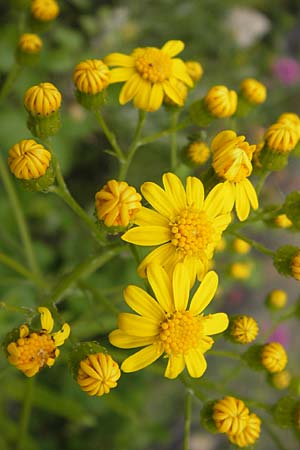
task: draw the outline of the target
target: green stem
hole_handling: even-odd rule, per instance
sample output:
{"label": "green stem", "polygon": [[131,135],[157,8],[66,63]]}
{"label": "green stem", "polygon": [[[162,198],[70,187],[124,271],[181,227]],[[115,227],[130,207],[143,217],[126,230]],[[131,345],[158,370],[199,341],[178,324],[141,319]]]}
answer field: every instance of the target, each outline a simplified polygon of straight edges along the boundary
{"label": "green stem", "polygon": [[100,111],[98,110],[94,110],[94,114],[104,133],[111,146],[114,151],[116,156],[121,164],[125,162],[125,158],[124,154],[122,150],[117,142],[115,134],[111,132],[102,115]]}
{"label": "green stem", "polygon": [[0,174],[2,178],[4,186],[8,196],[10,205],[13,211],[18,227],[20,236],[24,247],[26,258],[28,262],[29,267],[36,277],[39,277],[40,273],[35,257],[30,236],[25,217],[18,198],[16,192],[15,188],[2,157],[0,153]]}
{"label": "green stem", "polygon": [[139,141],[140,146],[151,143],[157,140],[170,134],[185,128],[192,124],[191,123],[190,119],[186,119],[186,120],[177,125],[176,127],[172,128],[172,127],[162,131],[158,132],[155,133],[144,138]]}
{"label": "green stem", "polygon": [[260,193],[267,178],[270,173],[269,171],[263,171],[260,176],[260,177],[256,186],[256,191],[258,197]]}
{"label": "green stem", "polygon": [[241,355],[233,352],[220,350],[210,350],[208,354],[209,355],[217,356],[221,356],[232,359],[237,360],[241,360]]}
{"label": "green stem", "polygon": [[45,283],[37,276],[33,273],[26,269],[25,267],[9,256],[1,252],[0,253],[0,262],[4,264],[8,267],[12,269],[24,277],[32,281],[37,284],[37,286],[41,287],[45,287]]}
{"label": "green stem", "polygon": [[260,251],[260,252],[269,256],[274,256],[274,252],[263,245],[239,233],[232,231],[231,235],[232,234],[238,238],[248,243],[253,247]]}
{"label": "green stem", "polygon": [[192,407],[193,391],[190,389],[186,389],[185,403],[184,410],[184,433],[183,446],[183,450],[189,450],[189,442],[191,425],[192,411]]}
{"label": "green stem", "polygon": [[178,163],[177,158],[177,132],[176,127],[178,123],[179,116],[180,110],[176,110],[171,113],[171,126],[174,130],[171,136],[170,158],[171,171],[172,169],[173,173],[176,169]]}
{"label": "green stem", "polygon": [[127,153],[125,162],[122,165],[122,162],[121,162],[118,179],[121,180],[125,180],[131,163],[136,151],[141,144],[139,140],[140,138],[141,133],[146,117],[146,112],[140,110],[139,113],[139,117],[134,137],[132,142]]}
{"label": "green stem", "polygon": [[26,380],[27,384],[25,391],[23,406],[21,414],[19,431],[16,449],[19,450],[27,450],[28,447],[26,441],[31,412],[32,407],[33,393],[35,378],[31,377]]}
{"label": "green stem", "polygon": [[3,84],[0,89],[0,102],[7,96],[11,89],[16,79],[20,73],[22,68],[16,61],[11,68]]}

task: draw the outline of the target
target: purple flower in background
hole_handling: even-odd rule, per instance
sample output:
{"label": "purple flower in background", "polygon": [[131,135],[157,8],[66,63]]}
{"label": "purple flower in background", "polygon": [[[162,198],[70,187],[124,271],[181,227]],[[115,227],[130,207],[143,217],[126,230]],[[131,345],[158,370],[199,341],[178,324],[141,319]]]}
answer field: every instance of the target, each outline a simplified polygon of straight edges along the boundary
{"label": "purple flower in background", "polygon": [[276,329],[268,339],[268,342],[277,342],[281,344],[285,347],[288,347],[288,345],[290,341],[291,336],[290,334],[290,330],[284,325],[279,325]]}
{"label": "purple flower in background", "polygon": [[293,58],[288,57],[284,57],[278,59],[273,66],[273,72],[278,79],[285,85],[292,85],[300,82],[300,64]]}

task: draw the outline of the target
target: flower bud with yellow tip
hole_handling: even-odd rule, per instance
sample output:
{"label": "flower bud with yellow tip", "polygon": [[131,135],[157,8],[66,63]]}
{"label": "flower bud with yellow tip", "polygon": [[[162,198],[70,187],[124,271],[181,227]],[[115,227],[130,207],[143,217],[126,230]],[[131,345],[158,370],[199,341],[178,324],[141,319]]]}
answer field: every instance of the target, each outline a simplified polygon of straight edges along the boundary
{"label": "flower bud with yellow tip", "polygon": [[247,424],[249,417],[249,410],[243,401],[237,398],[231,396],[227,396],[222,399],[215,402],[213,406],[213,414],[212,416],[218,431],[221,433],[233,434],[240,433],[244,430]]}
{"label": "flower bud with yellow tip", "polygon": [[18,49],[22,52],[28,54],[38,54],[41,50],[43,44],[41,39],[37,34],[31,33],[25,33],[20,36],[20,38],[18,44]]}
{"label": "flower bud with yellow tip", "polygon": [[294,278],[298,281],[300,281],[300,249],[297,247],[289,245],[285,245],[277,249],[274,255],[273,259],[273,263],[275,267],[279,273],[285,276],[290,276]]}
{"label": "flower bud with yellow tip", "polygon": [[288,360],[287,354],[284,348],[280,343],[276,342],[273,342],[266,344],[262,347],[261,354],[261,364],[268,372],[273,373],[281,372],[286,367]]}
{"label": "flower bud with yellow tip", "polygon": [[288,218],[286,214],[279,214],[274,220],[275,225],[280,228],[288,228],[292,226],[292,221]]}
{"label": "flower bud with yellow tip", "polygon": [[295,128],[298,134],[298,138],[300,138],[300,119],[298,115],[294,113],[282,113],[277,120],[278,123],[283,123],[292,124]]}
{"label": "flower bud with yellow tip", "polygon": [[234,90],[229,90],[226,86],[218,85],[211,88],[206,95],[204,99],[204,102],[208,110],[214,117],[219,118],[227,118],[232,116],[236,112],[238,99],[237,94]]}
{"label": "flower bud with yellow tip", "polygon": [[233,248],[237,253],[242,254],[248,254],[251,249],[251,245],[247,242],[242,239],[238,238],[236,238],[233,242]]}
{"label": "flower bud with yellow tip", "polygon": [[185,64],[188,74],[194,82],[196,82],[200,80],[202,78],[203,74],[203,68],[201,64],[199,62],[195,61],[186,61]]}
{"label": "flower bud with yellow tip", "polygon": [[283,370],[283,371],[275,373],[271,375],[270,380],[271,383],[276,389],[281,390],[287,389],[290,385],[291,381],[291,375],[289,371],[285,370]]}
{"label": "flower bud with yellow tip", "polygon": [[240,86],[241,92],[243,96],[249,103],[254,105],[258,105],[265,102],[267,95],[267,90],[264,84],[253,78],[248,78],[243,80]]}
{"label": "flower bud with yellow tip", "polygon": [[241,280],[246,280],[250,278],[252,271],[253,268],[251,263],[247,262],[234,262],[230,267],[230,273],[233,278]]}
{"label": "flower bud with yellow tip", "polygon": [[31,5],[31,14],[34,19],[41,22],[49,22],[53,20],[58,16],[59,12],[59,7],[58,3],[54,0],[32,0]]}
{"label": "flower bud with yellow tip", "polygon": [[298,132],[295,126],[290,122],[277,122],[268,128],[265,134],[265,138],[268,148],[274,152],[286,154],[287,153],[294,149],[298,142],[299,138]]}
{"label": "flower bud with yellow tip", "polygon": [[251,413],[247,421],[245,428],[241,432],[234,434],[227,434],[230,441],[237,446],[241,448],[248,447],[256,442],[260,435],[261,427],[261,420],[255,413]]}
{"label": "flower bud with yellow tip", "polygon": [[253,342],[256,338],[259,331],[258,325],[254,318],[246,315],[242,315],[231,318],[230,323],[228,330],[229,335],[235,343],[246,344]]}
{"label": "flower bud with yellow tip", "polygon": [[269,308],[275,310],[279,310],[285,307],[286,306],[288,297],[286,292],[284,290],[278,289],[273,289],[268,295],[266,299],[266,303]]}
{"label": "flower bud with yellow tip", "polygon": [[191,165],[194,167],[198,167],[205,164],[208,160],[211,154],[210,150],[208,146],[204,141],[197,140],[192,142],[185,147],[183,151],[183,157],[187,164]]}

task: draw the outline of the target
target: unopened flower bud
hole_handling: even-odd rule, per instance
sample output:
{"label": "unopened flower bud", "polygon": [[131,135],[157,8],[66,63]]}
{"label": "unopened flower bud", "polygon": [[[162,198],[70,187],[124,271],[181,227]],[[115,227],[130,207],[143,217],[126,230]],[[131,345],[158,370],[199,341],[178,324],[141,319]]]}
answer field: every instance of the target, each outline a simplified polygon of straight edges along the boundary
{"label": "unopened flower bud", "polygon": [[279,215],[275,217],[274,222],[277,227],[282,228],[288,228],[292,226],[292,221],[288,218],[286,214],[279,214]]}
{"label": "unopened flower bud", "polygon": [[246,280],[250,278],[252,271],[253,268],[251,263],[247,262],[234,262],[230,267],[230,273],[233,278],[241,280]]}
{"label": "unopened flower bud", "polygon": [[270,380],[271,384],[277,389],[279,390],[283,390],[289,387],[291,380],[291,375],[289,371],[285,370],[283,370],[283,371],[275,373],[271,375]]}
{"label": "unopened flower bud", "polygon": [[247,421],[245,428],[240,433],[232,434],[228,434],[229,441],[241,448],[252,446],[260,436],[261,426],[261,420],[255,413],[251,413]]}
{"label": "unopened flower bud", "polygon": [[58,16],[59,12],[59,7],[58,3],[54,0],[32,0],[31,5],[31,13],[33,18],[38,21],[44,22],[48,22],[53,20]]}
{"label": "unopened flower bud", "polygon": [[253,342],[256,338],[259,331],[258,325],[254,318],[244,315],[240,315],[230,319],[230,324],[228,330],[229,335],[234,342],[242,344],[247,344]]}
{"label": "unopened flower bud", "polygon": [[229,89],[225,86],[219,85],[211,88],[206,95],[204,99],[204,102],[208,110],[214,117],[219,118],[225,118],[230,117],[236,112],[237,104],[237,95],[235,91]]}
{"label": "unopened flower bud", "polygon": [[251,104],[258,105],[266,101],[267,91],[265,85],[253,78],[247,78],[242,81],[240,88],[241,88],[241,92],[244,98]]}
{"label": "unopened flower bud", "polygon": [[199,62],[195,61],[186,61],[185,64],[188,73],[192,80],[195,82],[199,81],[202,77],[203,73],[203,69],[201,64]]}
{"label": "unopened flower bud", "polygon": [[266,141],[268,148],[275,152],[280,153],[289,153],[296,145],[299,139],[299,137],[294,125],[290,122],[277,122],[270,126],[267,130],[265,136]]}
{"label": "unopened flower bud", "polygon": [[296,280],[300,280],[300,249],[296,247],[290,245],[286,245],[279,248],[276,252],[273,258],[273,263],[275,267],[279,273],[285,276],[293,276]]}
{"label": "unopened flower bud", "polygon": [[246,254],[250,251],[251,247],[251,245],[247,242],[242,239],[236,238],[233,242],[233,248],[237,253],[242,254]]}
{"label": "unopened flower bud", "polygon": [[278,310],[283,308],[286,306],[287,300],[287,294],[284,290],[276,289],[271,291],[268,295],[266,299],[266,303],[269,308],[274,310]]}
{"label": "unopened flower bud", "polygon": [[243,401],[237,398],[231,396],[227,396],[220,400],[215,402],[213,408],[213,419],[217,428],[220,433],[234,434],[242,432],[246,427],[249,416],[249,410],[246,406]]}
{"label": "unopened flower bud", "polygon": [[262,347],[261,354],[261,362],[263,366],[267,371],[271,373],[275,373],[280,372],[285,369],[286,365],[287,365],[288,359],[286,352],[284,348],[280,343],[276,342],[273,342],[266,344]]}
{"label": "unopened flower bud", "polygon": [[205,164],[208,160],[210,156],[210,150],[208,146],[205,142],[198,140],[192,142],[184,148],[184,152],[183,156],[185,161],[189,164],[195,167],[197,167]]}

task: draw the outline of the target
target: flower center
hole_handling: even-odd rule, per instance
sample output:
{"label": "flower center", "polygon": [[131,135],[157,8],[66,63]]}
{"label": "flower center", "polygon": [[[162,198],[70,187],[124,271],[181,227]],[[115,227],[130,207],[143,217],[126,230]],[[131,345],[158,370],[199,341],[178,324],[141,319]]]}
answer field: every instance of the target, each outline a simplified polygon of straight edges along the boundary
{"label": "flower center", "polygon": [[162,51],[156,48],[148,47],[150,48],[137,49],[135,52],[135,68],[144,79],[149,81],[153,83],[160,83],[170,77],[171,71],[172,62],[170,57]]}
{"label": "flower center", "polygon": [[39,334],[35,333],[31,333],[28,337],[18,339],[17,344],[19,354],[18,361],[18,365],[23,366],[24,364],[32,366],[32,367],[37,366],[41,368],[45,366],[49,357],[54,357],[56,348],[53,340],[49,334],[43,333]]}
{"label": "flower center", "polygon": [[207,216],[205,212],[190,208],[182,211],[170,224],[171,231],[172,235],[171,242],[183,255],[196,256],[198,256],[206,250],[208,245],[215,241],[215,230],[212,221]]}
{"label": "flower center", "polygon": [[201,322],[201,317],[194,317],[190,311],[186,311],[182,312],[176,312],[169,316],[161,325],[159,339],[163,345],[165,353],[175,355],[184,354],[193,348],[197,347],[201,338],[203,335],[203,328]]}

